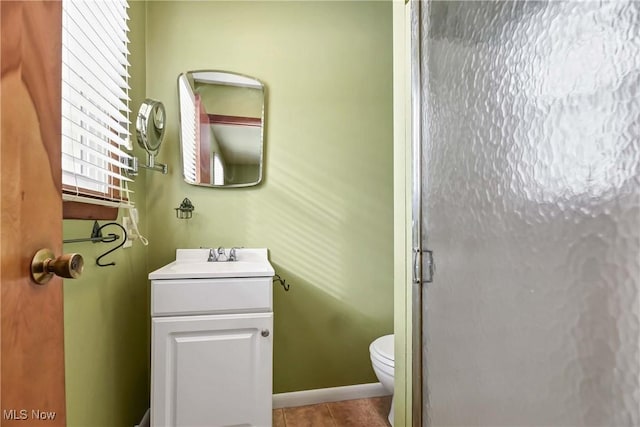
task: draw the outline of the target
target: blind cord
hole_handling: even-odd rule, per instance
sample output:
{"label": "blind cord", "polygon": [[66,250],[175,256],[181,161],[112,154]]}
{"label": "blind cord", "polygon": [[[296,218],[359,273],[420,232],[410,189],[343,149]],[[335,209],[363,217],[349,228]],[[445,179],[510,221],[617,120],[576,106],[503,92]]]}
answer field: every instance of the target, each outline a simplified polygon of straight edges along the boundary
{"label": "blind cord", "polygon": [[130,219],[131,219],[131,223],[133,230],[138,237],[140,241],[144,246],[148,246],[149,242],[147,238],[140,233],[137,223],[138,223],[138,214],[137,209],[131,206],[129,207],[128,207]]}

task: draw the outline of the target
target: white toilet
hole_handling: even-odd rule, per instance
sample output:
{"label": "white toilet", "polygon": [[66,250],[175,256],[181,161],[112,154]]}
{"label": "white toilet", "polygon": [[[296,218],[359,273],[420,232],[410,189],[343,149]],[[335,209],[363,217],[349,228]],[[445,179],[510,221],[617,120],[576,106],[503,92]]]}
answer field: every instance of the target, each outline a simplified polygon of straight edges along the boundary
{"label": "white toilet", "polygon": [[[394,334],[380,337],[373,341],[369,347],[372,364],[374,371],[379,381],[388,392],[393,395],[394,389]],[[393,426],[394,400],[392,396],[391,408],[388,419],[392,427]]]}

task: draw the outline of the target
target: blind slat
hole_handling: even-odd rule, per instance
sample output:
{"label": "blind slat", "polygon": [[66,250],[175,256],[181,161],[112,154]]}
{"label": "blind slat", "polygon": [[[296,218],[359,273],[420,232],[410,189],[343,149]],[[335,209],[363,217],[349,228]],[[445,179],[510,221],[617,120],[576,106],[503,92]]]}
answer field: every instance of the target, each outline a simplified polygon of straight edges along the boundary
{"label": "blind slat", "polygon": [[122,89],[113,90],[109,85],[105,84],[97,74],[88,70],[84,64],[72,55],[70,55],[65,59],[63,55],[63,65],[73,70],[63,74],[63,83],[66,82],[72,85],[87,84],[100,94],[99,98],[105,98],[115,109],[122,110],[128,109],[127,105],[128,97]]}
{"label": "blind slat", "polygon": [[121,99],[126,98],[127,95],[125,89],[112,82],[107,71],[102,68],[94,61],[87,57],[82,57],[83,52],[74,52],[68,49],[67,50],[70,54],[64,62],[67,62],[69,66],[78,71],[77,74],[86,80],[91,80],[92,85],[93,85],[103,93],[106,89],[107,93],[111,93],[113,97]]}
{"label": "blind slat", "polygon": [[[74,52],[74,56],[83,62],[87,69],[93,70],[97,66],[104,71],[101,76],[108,76],[109,81],[105,83],[114,88],[129,89],[126,79],[130,77],[125,65],[117,64],[114,60],[97,51],[99,48],[89,39],[83,40],[79,40],[70,33],[70,31],[65,31],[65,47],[70,51]],[[68,28],[73,31],[73,27]]]}
{"label": "blind slat", "polygon": [[[109,41],[99,37],[92,37],[91,40],[102,55],[109,56],[114,61],[126,70],[126,66],[128,65],[126,58],[123,57],[121,49]],[[65,19],[68,19],[79,28],[83,28],[87,26],[97,27],[101,24],[96,21],[93,14],[86,15],[81,13],[73,3],[67,12]],[[96,36],[98,34],[92,33]],[[84,40],[89,40],[88,38]]]}
{"label": "blind slat", "polygon": [[90,21],[92,27],[96,33],[100,34],[107,44],[109,49],[115,52],[116,56],[118,56],[118,61],[124,65],[130,65],[126,56],[129,54],[127,47],[128,40],[122,35],[118,36],[117,30],[111,27],[108,21],[103,17],[102,13],[99,9],[87,6],[87,2],[77,1],[74,6],[83,16],[85,20]]}
{"label": "blind slat", "polygon": [[[105,140],[105,136],[98,132],[101,130],[94,127],[90,128],[83,126],[83,124],[70,120],[66,120],[66,123],[63,127],[63,133],[68,136],[73,140],[80,141],[82,144],[82,138],[87,139],[86,145],[92,145],[99,146],[106,150],[122,156],[127,156],[129,155],[118,147],[122,145],[126,145],[126,140],[123,138],[118,138],[118,141],[112,140]],[[63,119],[67,116],[63,114]]]}
{"label": "blind slat", "polygon": [[[88,122],[101,129],[107,133],[101,135],[105,137],[109,137],[122,145],[127,146],[126,141],[124,141],[130,134],[128,130],[108,115],[92,105],[88,103],[76,102],[74,98],[63,96],[63,115],[69,120],[77,124],[84,122]],[[83,112],[83,109],[88,110]]]}
{"label": "blind slat", "polygon": [[[127,160],[132,157],[128,155],[126,156],[117,156],[113,153],[109,152],[110,153],[106,154],[99,149],[84,145],[83,144],[82,149],[91,155],[96,156],[115,167],[122,169],[130,170],[131,168]],[[63,144],[81,144],[80,142],[71,138],[65,134],[63,134]],[[66,154],[73,155],[73,157],[77,157],[73,153],[73,146],[67,148]]]}
{"label": "blind slat", "polygon": [[[82,111],[82,108],[89,108],[84,106],[77,107],[73,105],[65,99],[62,100],[62,116],[70,122],[87,130],[92,132],[96,137],[115,142],[122,146],[127,146],[127,140],[130,135],[128,130],[120,125],[114,126],[110,121],[106,122],[99,120],[105,116],[101,115],[96,117],[87,111]],[[125,130],[118,132],[118,128]]]}
{"label": "blind slat", "polygon": [[104,98],[108,103],[99,101],[104,97],[101,93],[74,71],[69,69],[67,64],[63,59],[63,72],[67,75],[63,75],[63,80],[62,84],[63,90],[67,87],[96,106],[100,106],[102,108],[116,120],[120,122],[128,123],[128,120],[123,111],[129,113],[130,111],[127,105],[129,98],[123,99],[112,97]]}
{"label": "blind slat", "polygon": [[[107,20],[116,33],[119,35],[122,40],[128,41],[126,37],[126,31],[125,29],[126,21],[121,18],[114,15],[113,10],[108,6],[112,5],[116,5],[116,3],[103,2],[99,2],[98,7],[102,12],[103,15]],[[118,27],[122,31],[117,32]]]}
{"label": "blind slat", "polygon": [[100,175],[104,174],[120,180],[131,182],[133,181],[131,179],[117,172],[115,172],[109,169],[105,169],[101,164],[97,164],[63,153],[63,165],[62,170],[65,171],[78,174],[78,170],[86,170],[86,172],[89,176],[96,175],[100,176]]}

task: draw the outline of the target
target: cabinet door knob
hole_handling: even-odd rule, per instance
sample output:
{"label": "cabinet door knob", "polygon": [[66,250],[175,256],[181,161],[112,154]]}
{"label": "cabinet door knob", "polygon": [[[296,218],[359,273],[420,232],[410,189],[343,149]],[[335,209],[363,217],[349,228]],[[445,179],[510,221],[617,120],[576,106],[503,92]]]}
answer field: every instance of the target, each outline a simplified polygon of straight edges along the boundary
{"label": "cabinet door knob", "polygon": [[56,258],[51,250],[47,249],[40,249],[34,256],[31,263],[31,275],[33,280],[39,284],[45,284],[55,275],[67,278],[79,278],[82,272],[84,263],[81,255],[76,253],[62,255]]}
{"label": "cabinet door knob", "polygon": [[268,337],[270,335],[270,331],[268,329],[264,329],[261,331],[261,335],[264,337]]}

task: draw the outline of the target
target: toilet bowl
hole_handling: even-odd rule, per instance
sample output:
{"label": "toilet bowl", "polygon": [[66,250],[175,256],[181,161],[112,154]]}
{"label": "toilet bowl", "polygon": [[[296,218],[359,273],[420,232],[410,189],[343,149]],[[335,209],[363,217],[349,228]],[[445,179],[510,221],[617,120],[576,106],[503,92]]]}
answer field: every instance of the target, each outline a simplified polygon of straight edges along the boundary
{"label": "toilet bowl", "polygon": [[[383,336],[378,338],[372,342],[369,348],[373,369],[379,381],[388,392],[393,395],[394,389],[394,334]],[[391,409],[388,418],[389,422],[393,427],[394,398],[392,397]]]}

